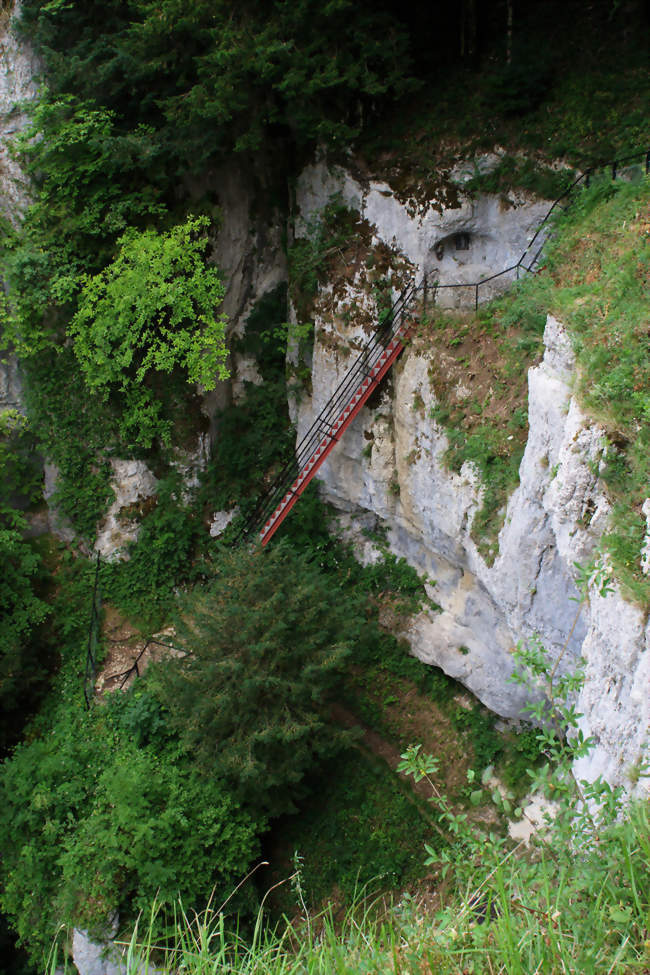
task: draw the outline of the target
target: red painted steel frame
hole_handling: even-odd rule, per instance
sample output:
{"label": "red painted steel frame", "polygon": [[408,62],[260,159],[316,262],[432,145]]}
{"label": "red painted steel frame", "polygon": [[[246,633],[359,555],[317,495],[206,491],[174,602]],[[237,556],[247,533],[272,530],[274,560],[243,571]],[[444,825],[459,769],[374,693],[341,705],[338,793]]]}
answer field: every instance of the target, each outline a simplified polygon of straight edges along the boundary
{"label": "red painted steel frame", "polygon": [[312,454],[300,473],[260,532],[262,546],[266,545],[298,499],[351,422],[357,415],[373,391],[391,367],[404,347],[404,335],[393,339],[369,374],[359,387],[334,424],[331,433],[326,435]]}

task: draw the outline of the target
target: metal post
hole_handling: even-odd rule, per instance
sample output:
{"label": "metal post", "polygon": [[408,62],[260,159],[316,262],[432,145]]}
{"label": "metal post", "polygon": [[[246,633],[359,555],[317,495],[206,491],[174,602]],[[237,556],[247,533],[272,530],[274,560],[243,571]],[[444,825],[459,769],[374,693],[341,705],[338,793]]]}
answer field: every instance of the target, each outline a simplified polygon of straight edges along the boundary
{"label": "metal post", "polygon": [[478,309],[479,299],[479,287],[478,282],[475,286],[475,311],[479,310]]}
{"label": "metal post", "polygon": [[586,188],[589,188],[591,180],[591,172],[589,169],[586,173],[585,180],[585,184]]}
{"label": "metal post", "polygon": [[612,180],[616,181],[617,175],[617,161],[614,161],[612,165]]}

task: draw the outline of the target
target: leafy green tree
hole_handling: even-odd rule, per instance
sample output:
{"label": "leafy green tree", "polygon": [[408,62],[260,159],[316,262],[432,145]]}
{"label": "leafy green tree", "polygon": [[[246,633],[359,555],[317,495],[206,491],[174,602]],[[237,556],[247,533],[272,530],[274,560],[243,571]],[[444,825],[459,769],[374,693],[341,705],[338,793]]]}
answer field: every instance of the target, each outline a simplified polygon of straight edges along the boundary
{"label": "leafy green tree", "polygon": [[3,227],[3,275],[9,283],[15,315],[7,332],[24,358],[61,340],[73,297],[72,283],[80,273],[94,273],[112,258],[116,239],[128,229],[165,214],[158,192],[150,177],[156,165],[156,150],[151,131],[141,126],[126,134],[117,129],[114,111],[81,100],[69,94],[57,95],[45,91],[33,108],[30,123],[17,139],[14,149],[31,181],[33,201],[26,211],[17,234]]}
{"label": "leafy green tree", "polygon": [[221,554],[213,582],[187,595],[182,604],[177,629],[177,643],[187,650],[183,657],[159,664],[154,680],[182,742],[206,771],[223,775],[246,804],[274,815],[292,808],[301,779],[320,757],[334,753],[344,738],[332,725],[328,707],[357,629],[357,606],[336,597],[336,591],[313,563],[295,555],[282,544],[264,552],[242,548]]}
{"label": "leafy green tree", "polygon": [[247,0],[234,6],[227,0],[109,0],[103,3],[92,0],[82,5],[29,0],[23,5],[22,21],[44,59],[57,91],[72,92],[117,111],[126,126],[153,125],[157,143],[179,168],[197,170],[235,150],[257,150],[288,138],[301,147],[317,139],[338,143],[359,131],[363,118],[382,97],[398,93],[409,86],[409,45],[407,31],[388,8],[355,0],[337,0],[324,4],[318,0]]}
{"label": "leafy green tree", "polygon": [[180,368],[190,383],[199,382],[206,389],[214,389],[217,379],[229,376],[224,362],[227,355],[224,339],[226,319],[215,310],[225,294],[217,269],[206,265],[204,255],[209,242],[202,232],[209,224],[208,217],[190,218],[162,235],[150,229],[140,232],[129,230],[119,240],[119,251],[113,262],[97,275],[82,277],[78,308],[69,329],[87,386],[106,397],[114,390],[124,394],[126,404],[122,423],[132,441],[149,447],[156,435],[168,440],[168,428],[161,420],[157,393],[162,393],[161,377]]}

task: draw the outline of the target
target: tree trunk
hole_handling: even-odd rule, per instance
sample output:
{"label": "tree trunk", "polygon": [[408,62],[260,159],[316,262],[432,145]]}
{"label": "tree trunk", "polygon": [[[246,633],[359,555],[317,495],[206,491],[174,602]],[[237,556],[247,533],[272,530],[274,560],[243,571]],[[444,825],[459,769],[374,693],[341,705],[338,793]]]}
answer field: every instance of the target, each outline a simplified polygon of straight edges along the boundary
{"label": "tree trunk", "polygon": [[477,53],[477,0],[462,0],[461,9],[460,52],[461,58],[474,60]]}
{"label": "tree trunk", "polygon": [[513,27],[513,8],[514,0],[507,0],[507,25],[506,48],[506,62],[509,66],[512,61],[512,49]]}

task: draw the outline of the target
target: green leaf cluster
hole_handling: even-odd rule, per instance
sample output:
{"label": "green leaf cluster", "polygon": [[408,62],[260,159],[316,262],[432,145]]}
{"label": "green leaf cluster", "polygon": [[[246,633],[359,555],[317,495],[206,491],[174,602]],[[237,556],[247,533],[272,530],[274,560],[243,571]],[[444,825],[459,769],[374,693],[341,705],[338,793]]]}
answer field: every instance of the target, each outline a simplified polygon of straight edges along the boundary
{"label": "green leaf cluster", "polygon": [[81,277],[78,307],[68,330],[87,386],[107,399],[112,390],[124,394],[125,404],[122,420],[124,435],[134,443],[149,447],[156,436],[169,440],[169,427],[160,418],[160,378],[180,368],[189,382],[200,382],[205,389],[214,389],[217,378],[226,379],[225,317],[215,312],[225,293],[216,268],[206,266],[204,256],[209,241],[202,233],[209,225],[208,217],[191,218],[163,234],[150,230],[138,232],[130,229],[118,241],[119,250],[114,260],[98,275]]}
{"label": "green leaf cluster", "polygon": [[26,519],[23,509],[40,493],[40,470],[32,455],[33,445],[25,418],[11,409],[0,413],[0,557],[3,568],[0,578],[0,704],[3,710],[0,725],[0,751],[15,738],[23,723],[23,714],[29,712],[45,687],[52,660],[40,637],[42,625],[50,613],[50,608],[43,598],[42,585],[43,568],[40,555],[25,537]]}
{"label": "green leaf cluster", "polygon": [[316,140],[343,142],[358,132],[363,115],[378,98],[409,88],[408,35],[396,18],[383,9],[343,0],[322,4],[316,0],[244,2],[235,9],[225,0],[178,0],[118,2],[52,5],[44,0],[30,0],[23,6],[22,21],[60,92],[74,92],[87,101],[104,104],[118,113],[132,132],[142,123],[155,127],[153,143],[162,149],[168,169],[199,171],[234,150],[259,150],[280,133],[303,146]]}

